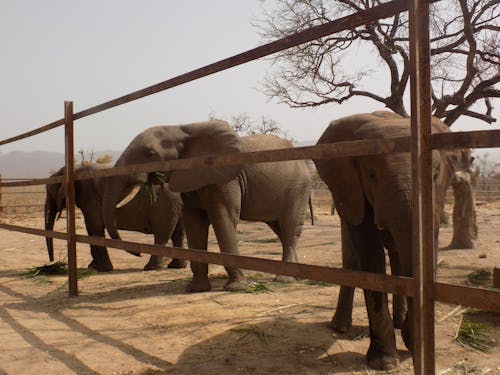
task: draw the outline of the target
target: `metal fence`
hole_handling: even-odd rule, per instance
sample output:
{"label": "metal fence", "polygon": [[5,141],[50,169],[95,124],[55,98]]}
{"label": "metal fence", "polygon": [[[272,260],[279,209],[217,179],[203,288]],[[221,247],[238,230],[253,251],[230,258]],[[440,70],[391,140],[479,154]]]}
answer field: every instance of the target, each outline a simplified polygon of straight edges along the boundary
{"label": "metal fence", "polygon": [[[465,147],[500,147],[500,130],[454,133],[430,134],[431,108],[430,104],[429,39],[429,2],[421,0],[395,0],[376,7],[314,27],[192,71],[154,85],[73,114],[73,102],[65,102],[63,118],[29,132],[0,141],[1,145],[29,137],[60,126],[65,125],[65,155],[66,171],[63,177],[16,182],[1,183],[1,186],[30,186],[63,181],[66,191],[67,213],[67,233],[42,230],[0,223],[0,228],[41,236],[66,239],[68,250],[69,284],[69,296],[78,295],[76,272],[76,242],[85,243],[202,262],[292,276],[379,291],[390,292],[413,297],[415,313],[414,324],[414,368],[416,374],[430,374],[435,372],[434,348],[434,301],[471,306],[494,311],[500,311],[500,292],[492,290],[434,282],[433,250],[431,150]],[[188,249],[166,247],[77,235],[75,229],[74,180],[79,179],[163,170],[186,169],[205,166],[236,165],[275,161],[330,158],[345,156],[369,155],[412,151],[414,216],[413,221],[413,243],[414,263],[413,278],[374,274],[356,271],[285,262]],[[115,168],[104,171],[74,175],[73,121],[206,76],[336,32],[356,27],[404,11],[409,11],[410,27],[412,137],[335,143],[317,146],[195,158]]]}

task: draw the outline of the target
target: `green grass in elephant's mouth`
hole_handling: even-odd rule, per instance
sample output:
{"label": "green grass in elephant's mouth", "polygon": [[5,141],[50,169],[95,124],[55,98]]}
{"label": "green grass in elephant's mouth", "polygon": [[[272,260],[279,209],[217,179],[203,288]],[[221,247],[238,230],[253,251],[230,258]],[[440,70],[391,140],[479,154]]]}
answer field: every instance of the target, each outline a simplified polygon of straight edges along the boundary
{"label": "green grass in elephant's mouth", "polygon": [[150,202],[152,206],[155,202],[156,202],[157,198],[156,192],[154,188],[154,185],[159,185],[163,186],[167,183],[167,179],[165,174],[160,172],[153,172],[148,174],[148,178],[145,185],[147,186],[149,191],[150,197]]}

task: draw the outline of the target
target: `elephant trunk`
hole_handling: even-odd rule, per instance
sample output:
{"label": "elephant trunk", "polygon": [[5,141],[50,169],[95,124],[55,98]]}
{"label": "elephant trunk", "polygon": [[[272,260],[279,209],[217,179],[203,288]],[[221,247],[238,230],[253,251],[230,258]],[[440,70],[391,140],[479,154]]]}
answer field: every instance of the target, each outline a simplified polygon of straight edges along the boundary
{"label": "elephant trunk", "polygon": [[121,239],[118,232],[117,217],[117,210],[116,206],[121,199],[119,191],[123,190],[114,186],[109,186],[107,183],[104,188],[103,195],[103,217],[105,226],[111,238],[116,239]]}
{"label": "elephant trunk", "polygon": [[[108,177],[103,186],[102,204],[103,210],[103,218],[106,229],[112,239],[121,239],[118,230],[117,206],[122,200],[126,194],[127,183],[129,179],[125,177],[116,177],[110,178]],[[136,256],[141,256],[139,252],[127,251]]]}
{"label": "elephant trunk", "polygon": [[[45,230],[53,230],[57,214],[61,211],[57,207],[55,203],[47,196],[45,203],[44,215],[45,221]],[[53,238],[51,237],[45,237],[46,241],[46,245],[48,253],[49,259],[50,261],[54,261]]]}

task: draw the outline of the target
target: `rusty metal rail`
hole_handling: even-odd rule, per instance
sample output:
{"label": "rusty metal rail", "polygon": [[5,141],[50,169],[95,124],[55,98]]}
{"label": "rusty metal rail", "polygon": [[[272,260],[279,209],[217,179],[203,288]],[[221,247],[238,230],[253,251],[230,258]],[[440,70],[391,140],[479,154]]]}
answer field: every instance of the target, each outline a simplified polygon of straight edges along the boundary
{"label": "rusty metal rail", "polygon": [[[406,277],[383,275],[351,270],[298,263],[293,263],[253,257],[235,255],[198,250],[163,246],[80,235],[76,235],[77,242],[123,250],[163,256],[219,265],[230,266],[270,273],[275,273],[318,281],[379,291],[384,291],[413,296],[413,279]],[[489,289],[455,285],[444,283],[435,283],[436,300],[441,302],[481,308],[485,310],[500,312],[500,299],[497,298],[499,292]],[[67,234],[63,232],[51,231],[8,224],[0,222],[0,228],[28,234],[66,240]]]}
{"label": "rusty metal rail", "polygon": [[[396,137],[394,138],[352,141],[293,148],[242,153],[199,157],[142,164],[131,165],[90,172],[80,172],[75,174],[75,180],[90,178],[104,177],[144,172],[175,170],[197,168],[207,166],[238,165],[291,160],[312,159],[327,159],[337,157],[371,155],[404,152],[410,152],[411,144],[411,137]],[[500,130],[477,131],[454,133],[445,133],[433,134],[431,138],[433,149],[448,149],[468,147],[493,147],[500,144]],[[42,184],[63,182],[63,176],[43,179],[34,179],[30,181],[6,182],[0,185],[5,187],[38,185]]]}

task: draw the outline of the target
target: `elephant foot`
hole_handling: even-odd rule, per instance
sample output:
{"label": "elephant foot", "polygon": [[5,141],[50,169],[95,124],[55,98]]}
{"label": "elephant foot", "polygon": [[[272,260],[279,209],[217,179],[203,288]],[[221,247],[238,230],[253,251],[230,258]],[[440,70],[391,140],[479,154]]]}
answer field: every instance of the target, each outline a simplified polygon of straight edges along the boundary
{"label": "elephant foot", "polygon": [[407,321],[405,321],[401,328],[401,333],[403,341],[407,349],[411,352],[413,351],[412,338],[412,336],[410,326]]}
{"label": "elephant foot", "polygon": [[89,269],[94,270],[98,272],[109,272],[113,270],[113,266],[111,263],[101,264],[94,261],[93,261],[86,267]]}
{"label": "elephant foot", "polygon": [[146,271],[159,271],[164,269],[164,265],[162,264],[152,264],[148,263],[144,266],[143,270]]}
{"label": "elephant foot", "polygon": [[187,292],[192,293],[204,292],[212,290],[211,289],[211,285],[207,278],[206,280],[192,280],[189,284],[187,288]]}
{"label": "elephant foot", "polygon": [[370,346],[370,348],[367,354],[367,360],[368,366],[376,370],[382,371],[386,371],[395,369],[398,365],[398,356],[396,352],[392,353],[385,353],[377,350]]}
{"label": "elephant foot", "polygon": [[296,278],[290,276],[282,275],[277,275],[274,280],[275,282],[286,283],[293,283],[297,281]]}
{"label": "elephant foot", "polygon": [[332,319],[331,321],[331,325],[334,331],[342,334],[346,333],[351,329],[352,323],[352,319],[348,318],[342,317],[338,314],[335,314]]}
{"label": "elephant foot", "polygon": [[242,280],[231,280],[226,283],[224,287],[224,290],[232,292],[242,291],[246,291],[247,290],[249,286],[246,280],[244,279]]}
{"label": "elephant foot", "polygon": [[145,266],[143,270],[146,271],[154,271],[163,270],[165,266],[165,264],[164,257],[152,255],[149,260],[147,264]]}
{"label": "elephant foot", "polygon": [[185,260],[179,259],[172,259],[172,261],[168,264],[168,268],[173,269],[179,269],[186,268],[188,264],[189,263]]}

